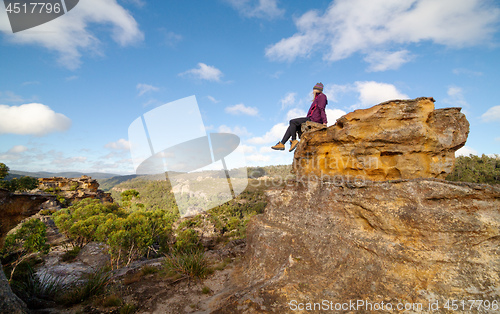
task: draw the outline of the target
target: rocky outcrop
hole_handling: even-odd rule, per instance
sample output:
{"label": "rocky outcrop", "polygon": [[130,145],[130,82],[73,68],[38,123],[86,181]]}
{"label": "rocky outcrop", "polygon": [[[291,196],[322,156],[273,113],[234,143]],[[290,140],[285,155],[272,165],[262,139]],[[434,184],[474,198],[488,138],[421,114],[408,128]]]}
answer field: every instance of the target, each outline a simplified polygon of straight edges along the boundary
{"label": "rocky outcrop", "polygon": [[[10,229],[14,227],[24,219],[33,215],[39,211],[39,206],[53,196],[47,195],[34,195],[26,193],[12,193],[9,191],[4,189],[0,189],[0,248],[3,247],[5,237]],[[0,266],[0,313],[28,313],[27,307],[12,291],[3,271],[1,263]]]}
{"label": "rocky outcrop", "polygon": [[460,108],[434,109],[434,98],[418,98],[413,100],[396,100],[385,102],[370,108],[351,112],[338,119],[335,125],[327,128],[314,127],[309,131],[303,134],[294,156],[293,168],[295,173],[301,176],[325,177],[346,176],[356,179],[364,179],[381,181],[386,180],[422,178],[444,178],[452,171],[455,157],[454,153],[465,144],[469,131],[469,123]]}
{"label": "rocky outcrop", "polygon": [[39,178],[39,185],[38,189],[42,190],[55,192],[59,195],[73,202],[82,200],[88,198],[99,199],[104,202],[113,202],[113,200],[110,193],[106,193],[99,189],[99,183],[90,177],[83,175],[82,177],[78,178],[53,177],[49,178]]}
{"label": "rocky outcrop", "polygon": [[27,218],[37,213],[40,209],[41,204],[56,197],[48,194],[15,193],[11,193],[10,191],[4,189],[0,189],[0,248],[3,247],[4,239],[8,232],[26,218]]}
{"label": "rocky outcrop", "polygon": [[[467,300],[488,300],[490,305],[500,300],[500,187],[476,184],[453,183],[438,179],[414,179],[385,182],[366,181],[355,184],[324,181],[294,181],[282,190],[272,191],[265,213],[254,217],[249,224],[247,231],[247,255],[233,276],[234,288],[213,302],[217,313],[295,312],[301,308],[305,310],[316,303],[335,312],[371,312],[368,303],[377,308],[372,312],[402,312],[401,307],[413,307],[414,313],[436,308],[440,312],[450,312],[444,308],[448,300],[456,300],[461,310],[463,299],[468,310],[471,305]],[[481,313],[476,307],[472,312]]]}

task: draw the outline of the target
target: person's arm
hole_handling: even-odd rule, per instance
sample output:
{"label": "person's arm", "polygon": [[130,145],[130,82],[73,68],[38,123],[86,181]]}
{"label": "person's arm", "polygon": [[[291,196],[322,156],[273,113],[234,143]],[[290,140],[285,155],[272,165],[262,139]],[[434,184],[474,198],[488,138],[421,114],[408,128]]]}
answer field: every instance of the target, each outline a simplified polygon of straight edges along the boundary
{"label": "person's arm", "polygon": [[326,114],[325,109],[327,102],[326,95],[322,94],[318,97],[317,101],[317,105],[320,112],[322,124],[327,125],[327,118]]}

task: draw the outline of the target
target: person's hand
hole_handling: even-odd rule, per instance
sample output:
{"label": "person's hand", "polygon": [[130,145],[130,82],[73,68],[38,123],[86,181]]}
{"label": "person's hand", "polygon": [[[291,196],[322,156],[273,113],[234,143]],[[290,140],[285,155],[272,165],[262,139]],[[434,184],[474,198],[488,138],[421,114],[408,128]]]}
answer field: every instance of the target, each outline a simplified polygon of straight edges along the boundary
{"label": "person's hand", "polygon": [[327,126],[327,123],[323,123],[324,126]]}

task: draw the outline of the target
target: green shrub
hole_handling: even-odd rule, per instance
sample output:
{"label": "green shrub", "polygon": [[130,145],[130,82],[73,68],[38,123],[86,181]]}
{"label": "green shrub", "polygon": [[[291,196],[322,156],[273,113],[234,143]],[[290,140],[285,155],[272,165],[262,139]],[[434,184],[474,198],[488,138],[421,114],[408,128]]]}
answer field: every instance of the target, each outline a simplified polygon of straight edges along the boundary
{"label": "green shrub", "polygon": [[82,247],[92,241],[108,243],[113,267],[118,267],[123,264],[128,264],[132,261],[141,257],[169,251],[169,246],[172,230],[175,215],[163,210],[138,210],[131,212],[126,211],[115,204],[102,204],[99,200],[85,199],[65,209],[60,210],[52,215],[56,226],[77,246]]}
{"label": "green shrub", "polygon": [[496,155],[492,157],[484,155],[480,157],[473,155],[456,157],[454,170],[448,175],[446,179],[452,181],[457,181],[479,183],[496,184],[500,184],[500,156]]}
{"label": "green shrub", "polygon": [[20,250],[20,255],[36,252],[49,253],[50,245],[46,243],[47,239],[46,232],[46,225],[39,219],[30,219],[22,224],[20,228],[14,233],[10,234],[6,237],[4,246],[2,250],[2,254],[9,254]]}
{"label": "green shrub", "polygon": [[191,229],[188,229],[181,231],[176,238],[175,247],[176,252],[189,252],[202,249],[202,245],[199,238],[198,234],[195,230]]}

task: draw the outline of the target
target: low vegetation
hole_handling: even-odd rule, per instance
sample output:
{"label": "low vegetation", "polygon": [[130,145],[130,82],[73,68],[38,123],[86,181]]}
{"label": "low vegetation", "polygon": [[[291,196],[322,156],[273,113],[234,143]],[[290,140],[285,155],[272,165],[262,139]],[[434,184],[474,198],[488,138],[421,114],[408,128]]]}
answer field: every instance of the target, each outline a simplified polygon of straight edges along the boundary
{"label": "low vegetation", "polygon": [[[37,275],[33,271],[41,261],[41,257],[49,251],[45,224],[37,218],[25,222],[13,233],[8,236],[0,255],[4,270],[14,291],[30,306],[42,300],[69,305],[93,300],[105,307],[115,307],[116,313],[133,313],[138,306],[125,302],[116,291],[109,288],[112,270],[125,266],[136,260],[157,257],[164,257],[163,269],[146,266],[132,276],[125,277],[123,284],[131,284],[148,276],[161,276],[165,271],[176,280],[204,278],[214,271],[224,269],[231,261],[230,257],[212,266],[207,259],[201,237],[203,230],[211,230],[216,243],[244,238],[249,220],[255,215],[263,213],[266,203],[265,189],[282,186],[290,176],[291,166],[248,167],[249,186],[233,200],[215,207],[200,215],[180,220],[179,214],[169,181],[137,177],[110,187],[115,203],[102,203],[98,200],[86,199],[54,212],[46,210],[42,214],[52,217],[60,232],[66,235],[71,243],[62,258],[67,263],[75,259],[83,246],[92,241],[106,243],[111,257],[111,268],[104,268],[76,282],[47,274]],[[447,180],[494,184],[500,183],[500,157],[480,156],[457,157],[455,168]],[[3,180],[8,173],[8,167],[0,163],[0,182],[5,186],[7,181]],[[206,295],[212,292],[207,286],[201,292]]]}
{"label": "low vegetation", "polygon": [[27,191],[32,190],[38,187],[38,179],[31,177],[27,176],[23,176],[18,178],[13,178],[10,180],[5,180],[5,179],[9,173],[9,169],[4,163],[0,163],[0,187],[8,190],[12,192],[18,191],[23,192]]}
{"label": "low vegetation", "polygon": [[500,155],[488,156],[483,154],[481,157],[473,155],[467,156],[461,156],[456,158],[454,170],[447,176],[447,180],[478,183],[495,184],[500,184]]}

